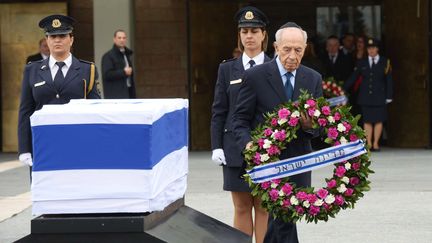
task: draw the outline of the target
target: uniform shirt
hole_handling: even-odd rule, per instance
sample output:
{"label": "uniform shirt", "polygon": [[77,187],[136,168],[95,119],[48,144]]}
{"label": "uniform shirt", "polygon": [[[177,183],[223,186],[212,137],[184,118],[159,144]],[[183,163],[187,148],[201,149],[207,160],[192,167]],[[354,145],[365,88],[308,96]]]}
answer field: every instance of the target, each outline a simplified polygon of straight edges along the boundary
{"label": "uniform shirt", "polygon": [[[49,61],[49,66],[51,73],[52,79],[54,82],[54,79],[59,67],[60,66],[56,65],[56,62],[59,62],[51,55],[50,54]],[[66,64],[62,67],[62,72],[64,77],[66,77],[66,75],[72,63],[72,56],[70,52],[69,55],[63,62]]]}
{"label": "uniform shirt", "polygon": [[[288,73],[288,72],[281,63],[279,58],[276,58],[276,62],[283,82],[284,87],[287,81],[287,78],[285,74]],[[295,70],[291,72],[292,74],[291,78],[289,79],[294,91],[295,83],[296,70]]]}
{"label": "uniform shirt", "polygon": [[245,70],[249,69],[250,67],[249,61],[254,59],[255,65],[259,65],[264,63],[264,52],[261,52],[256,56],[252,58],[248,57],[245,52],[243,52],[242,57],[242,61],[244,69]]}
{"label": "uniform shirt", "polygon": [[[374,60],[374,64],[377,64],[379,60],[380,56],[377,54],[374,58],[373,56]],[[370,67],[372,67],[372,57],[370,56],[368,56],[369,64]]]}

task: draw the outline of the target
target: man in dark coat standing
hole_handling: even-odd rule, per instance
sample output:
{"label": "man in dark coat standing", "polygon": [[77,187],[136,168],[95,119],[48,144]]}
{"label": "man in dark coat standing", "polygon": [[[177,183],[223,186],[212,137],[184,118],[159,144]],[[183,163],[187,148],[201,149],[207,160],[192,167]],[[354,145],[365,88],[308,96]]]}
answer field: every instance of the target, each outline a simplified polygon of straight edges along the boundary
{"label": "man in dark coat standing", "polygon": [[335,36],[329,36],[326,42],[326,52],[321,58],[322,63],[324,64],[325,72],[324,78],[328,78],[333,77],[337,81],[341,81],[345,82],[349,77],[353,71],[354,65],[351,55],[345,55],[343,51],[344,50],[340,50],[340,46],[339,39]]}
{"label": "man in dark coat standing", "polygon": [[133,71],[131,57],[133,51],[126,47],[126,41],[127,39],[125,31],[121,30],[115,31],[113,40],[114,44],[111,50],[104,54],[102,58],[102,64],[103,84],[104,98],[109,99],[136,98],[135,86],[133,76]]}
{"label": "man in dark coat standing", "polygon": [[[315,71],[300,64],[306,47],[307,35],[297,24],[290,22],[281,27],[276,33],[275,49],[278,56],[271,61],[245,71],[242,84],[239,91],[236,108],[233,117],[234,130],[238,143],[241,148],[247,148],[251,146],[251,137],[250,133],[256,126],[264,121],[264,114],[272,111],[281,104],[288,102],[297,100],[301,93],[300,90],[305,90],[310,93],[316,98],[322,96],[321,75]],[[300,121],[302,129],[297,134],[298,138],[289,143],[286,150],[282,151],[280,159],[284,159],[310,153],[312,149],[310,141],[312,137],[316,136],[318,131],[312,129],[312,125],[311,118],[306,114],[302,114]],[[271,215],[269,218],[268,230],[264,242],[269,243],[298,242],[296,227],[294,223],[286,223],[279,219],[274,219]],[[308,187],[311,183],[311,173],[307,172],[290,177],[290,180],[295,183],[298,187]]]}
{"label": "man in dark coat standing", "polygon": [[26,60],[26,63],[33,62],[41,60],[44,60],[48,58],[50,54],[50,51],[47,43],[46,38],[42,38],[39,42],[39,53],[32,55],[28,56]]}

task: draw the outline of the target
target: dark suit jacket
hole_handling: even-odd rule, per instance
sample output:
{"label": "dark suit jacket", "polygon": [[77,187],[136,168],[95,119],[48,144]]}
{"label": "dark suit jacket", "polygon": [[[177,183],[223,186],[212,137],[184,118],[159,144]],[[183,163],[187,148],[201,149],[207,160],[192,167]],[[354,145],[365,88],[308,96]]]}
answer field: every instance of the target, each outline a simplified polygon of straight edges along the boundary
{"label": "dark suit jacket", "polygon": [[[72,63],[62,84],[54,84],[48,62],[49,59],[37,61],[26,65],[22,82],[22,87],[19,113],[18,126],[19,154],[32,152],[32,139],[30,123],[30,116],[37,110],[41,109],[44,104],[63,104],[67,103],[72,99],[80,99],[84,98],[84,78],[86,82],[86,87],[88,87],[90,78],[90,63],[76,58],[72,56]],[[95,84],[86,98],[95,99],[100,98]],[[94,79],[97,79],[97,73]]]}
{"label": "dark suit jacket", "polygon": [[[241,167],[243,162],[241,150],[236,143],[233,131],[232,118],[236,102],[238,92],[241,85],[241,81],[244,71],[244,69],[241,56],[240,58],[228,60],[220,64],[215,89],[214,99],[212,107],[211,132],[211,137],[212,149],[223,148],[227,163],[227,166],[232,167]],[[271,61],[269,57],[265,56],[264,61],[265,62]]]}
{"label": "dark suit jacket", "polygon": [[[237,105],[233,117],[234,129],[238,143],[241,148],[245,148],[246,144],[253,139],[251,139],[250,133],[256,126],[264,121],[263,113],[272,111],[281,104],[288,102],[288,99],[285,93],[282,79],[275,58],[273,60],[246,71],[240,89],[237,100]],[[293,100],[297,100],[300,94],[300,90],[302,89],[307,91],[317,98],[322,96],[322,82],[321,75],[315,71],[307,67],[300,65],[296,72]],[[309,153],[312,149],[310,141],[314,134],[304,132],[300,129],[298,134],[298,138],[290,143],[285,151],[282,152],[280,159],[283,159]],[[310,173],[304,173],[289,178],[299,186],[310,186]]]}
{"label": "dark suit jacket", "polygon": [[380,56],[378,63],[372,68],[370,67],[368,58],[365,58],[358,61],[355,70],[344,86],[344,90],[349,90],[355,82],[359,76],[362,76],[362,81],[359,87],[357,99],[357,104],[361,105],[372,106],[382,106],[386,104],[386,99],[392,99],[393,91],[391,69],[389,61],[386,57]]}
{"label": "dark suit jacket", "polygon": [[353,60],[351,55],[346,55],[342,52],[344,51],[339,51],[336,61],[333,64],[329,57],[327,52],[326,51],[325,55],[321,56],[321,60],[323,64],[325,69],[325,73],[324,78],[334,77],[336,81],[346,81],[352,73],[354,66]]}
{"label": "dark suit jacket", "polygon": [[26,62],[26,63],[33,62],[41,60],[43,60],[43,58],[41,54],[39,53],[32,55],[27,57]]}
{"label": "dark suit jacket", "polygon": [[[134,77],[133,73],[130,77],[132,86],[128,89],[126,82],[127,76],[124,71],[125,65],[126,65],[123,54],[119,49],[119,48],[114,45],[112,49],[103,55],[101,63],[102,67],[104,98],[111,99],[132,98],[136,98],[135,91]],[[125,47],[125,53],[130,67],[134,68],[131,61],[131,56],[133,53],[133,51]]]}

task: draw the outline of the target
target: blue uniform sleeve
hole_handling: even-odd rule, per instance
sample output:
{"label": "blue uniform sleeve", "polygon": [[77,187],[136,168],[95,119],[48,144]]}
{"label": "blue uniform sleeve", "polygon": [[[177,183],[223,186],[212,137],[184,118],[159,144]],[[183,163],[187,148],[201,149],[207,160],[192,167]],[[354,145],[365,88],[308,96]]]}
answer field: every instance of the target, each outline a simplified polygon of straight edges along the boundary
{"label": "blue uniform sleeve", "polygon": [[229,107],[229,99],[228,99],[226,83],[227,83],[224,73],[222,65],[220,65],[218,71],[217,82],[216,80],[214,99],[212,107],[211,128],[210,127],[211,133],[211,145],[212,149],[223,148],[223,140],[224,126],[228,115]]}
{"label": "blue uniform sleeve", "polygon": [[22,82],[20,104],[19,108],[18,127],[18,139],[19,149],[18,147],[19,154],[26,153],[32,153],[32,139],[30,121],[30,116],[35,112],[36,103],[33,97],[32,92],[30,81],[31,77],[31,65],[27,65],[25,69]]}

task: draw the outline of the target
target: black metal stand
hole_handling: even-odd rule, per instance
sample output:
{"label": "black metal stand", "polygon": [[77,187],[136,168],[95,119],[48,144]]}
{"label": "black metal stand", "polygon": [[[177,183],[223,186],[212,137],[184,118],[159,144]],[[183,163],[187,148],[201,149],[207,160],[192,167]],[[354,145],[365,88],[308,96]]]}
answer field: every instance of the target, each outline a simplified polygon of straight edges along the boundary
{"label": "black metal stand", "polygon": [[46,243],[55,242],[102,242],[106,243],[115,242],[143,242],[158,243],[162,242],[183,243],[214,243],[219,242],[227,243],[231,242],[236,243],[252,243],[251,237],[217,220],[184,205],[184,199],[179,199],[160,212],[147,213],[95,214],[42,215],[36,218],[31,221],[31,234],[17,241],[18,242],[42,242]]}

